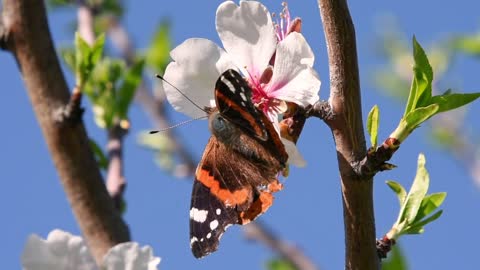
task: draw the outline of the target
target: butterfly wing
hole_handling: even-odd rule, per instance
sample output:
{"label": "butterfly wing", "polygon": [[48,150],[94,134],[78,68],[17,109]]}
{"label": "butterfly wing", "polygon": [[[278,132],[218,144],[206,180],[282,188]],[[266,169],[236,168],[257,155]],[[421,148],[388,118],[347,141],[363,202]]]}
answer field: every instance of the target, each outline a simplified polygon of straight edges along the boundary
{"label": "butterfly wing", "polygon": [[[198,258],[205,256],[214,251],[218,248],[220,238],[228,226],[235,224],[246,224],[267,210],[271,205],[273,201],[272,193],[282,189],[281,185],[276,178],[279,171],[282,167],[278,161],[258,163],[251,158],[231,150],[230,146],[212,136],[207,145],[202,159],[197,168],[192,193],[190,216],[190,241],[193,254]],[[257,144],[256,140],[246,137],[248,141],[243,141],[243,144]]]}
{"label": "butterfly wing", "polygon": [[285,164],[288,160],[288,156],[276,130],[273,125],[263,112],[259,111],[252,102],[252,91],[250,87],[243,77],[236,70],[230,69],[222,74],[216,82],[215,95],[217,107],[221,115],[239,128],[247,134],[259,140],[263,147],[267,148],[274,156],[278,158],[281,163]]}
{"label": "butterfly wing", "polygon": [[277,133],[273,125],[263,113],[256,109],[251,100],[251,89],[242,77],[235,70],[227,70],[217,81],[215,92],[218,110],[210,115],[210,122],[213,134],[207,145],[201,161],[197,168],[193,187],[190,214],[190,242],[192,251],[195,257],[199,258],[207,255],[218,248],[220,238],[229,225],[236,224],[246,224],[267,210],[273,202],[273,193],[282,189],[282,185],[277,180],[278,173],[284,168],[288,157]]}

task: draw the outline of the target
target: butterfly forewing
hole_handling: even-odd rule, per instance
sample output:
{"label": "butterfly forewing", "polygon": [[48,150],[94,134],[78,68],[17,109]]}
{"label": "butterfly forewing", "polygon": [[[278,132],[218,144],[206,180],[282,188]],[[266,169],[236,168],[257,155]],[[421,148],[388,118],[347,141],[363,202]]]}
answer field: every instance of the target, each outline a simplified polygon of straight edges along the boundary
{"label": "butterfly forewing", "polygon": [[256,137],[266,141],[268,138],[261,116],[262,112],[257,109],[252,102],[252,98],[251,89],[248,84],[238,72],[230,69],[224,72],[216,82],[215,95],[217,107],[222,116],[234,123],[240,128]]}

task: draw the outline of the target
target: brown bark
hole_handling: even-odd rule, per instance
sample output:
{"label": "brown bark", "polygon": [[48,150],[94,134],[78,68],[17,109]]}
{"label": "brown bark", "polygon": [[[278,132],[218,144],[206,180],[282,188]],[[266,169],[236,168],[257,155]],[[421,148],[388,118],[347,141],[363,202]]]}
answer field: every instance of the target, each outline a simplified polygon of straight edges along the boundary
{"label": "brown bark", "polygon": [[328,48],[330,79],[330,102],[333,118],[328,123],[332,130],[336,147],[341,180],[344,214],[346,254],[345,269],[379,269],[379,260],[377,256],[375,244],[375,232],[373,198],[373,178],[362,179],[356,174],[354,168],[366,155],[366,149],[362,117],[358,67],[356,49],[355,32],[352,20],[345,0],[318,0],[322,20]]}
{"label": "brown bark", "polygon": [[50,152],[74,214],[93,255],[98,263],[110,247],[129,240],[129,232],[127,226],[115,209],[103,182],[103,180],[90,147],[88,138],[83,123],[79,120],[75,121],[64,117],[64,110],[69,101],[70,94],[56,55],[48,26],[44,1],[28,0],[4,0],[1,20],[4,27],[4,32],[5,48],[12,52],[18,63],[30,99]]}

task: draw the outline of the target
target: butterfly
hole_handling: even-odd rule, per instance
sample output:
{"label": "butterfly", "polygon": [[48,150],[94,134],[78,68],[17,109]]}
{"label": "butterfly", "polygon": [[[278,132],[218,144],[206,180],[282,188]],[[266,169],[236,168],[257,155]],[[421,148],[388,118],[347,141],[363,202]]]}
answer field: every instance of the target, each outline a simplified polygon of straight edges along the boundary
{"label": "butterfly", "polygon": [[279,173],[286,168],[288,156],[277,131],[265,114],[256,108],[252,101],[252,91],[245,79],[235,70],[230,69],[224,72],[217,81],[214,94],[217,108],[208,110],[209,128],[212,134],[207,144],[201,160],[196,170],[191,199],[190,218],[190,244],[193,255],[197,258],[203,257],[217,250],[221,236],[229,226],[236,224],[245,225],[266,211],[272,204],[274,198],[272,194],[282,189],[282,185],[278,180]]}

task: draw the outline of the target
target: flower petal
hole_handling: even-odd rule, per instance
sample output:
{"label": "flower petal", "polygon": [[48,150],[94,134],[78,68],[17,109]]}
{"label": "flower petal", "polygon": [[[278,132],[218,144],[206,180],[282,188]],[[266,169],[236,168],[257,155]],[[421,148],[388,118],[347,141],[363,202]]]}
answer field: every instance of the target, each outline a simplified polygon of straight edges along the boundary
{"label": "flower petal", "polygon": [[110,249],[104,257],[103,262],[104,266],[106,270],[157,270],[157,266],[160,262],[160,258],[153,256],[153,253],[151,247],[147,246],[140,248],[139,244],[134,242],[125,242],[117,245]]}
{"label": "flower petal", "polygon": [[173,60],[165,69],[164,79],[179,89],[177,90],[168,83],[163,82],[165,93],[168,100],[176,110],[194,118],[206,115],[205,112],[198,108],[187,99],[192,100],[196,105],[202,108],[211,106],[214,101],[214,88],[217,80],[221,73],[230,68],[235,68],[225,51],[208,39],[193,38],[185,41],[174,49],[170,54]]}
{"label": "flower petal", "polygon": [[255,1],[240,1],[240,7],[231,1],[226,1],[218,7],[216,15],[216,28],[225,49],[235,62],[239,68],[247,67],[247,71],[253,76],[260,78],[263,71],[267,66],[275,50],[277,44],[277,40],[272,20],[270,14],[265,6],[259,2]]}
{"label": "flower petal", "polygon": [[59,230],[53,230],[45,240],[34,234],[30,235],[21,257],[23,269],[28,270],[60,270],[64,269],[87,270],[97,269],[96,265],[87,247],[81,237],[72,235],[69,233]]}
{"label": "flower petal", "polygon": [[292,102],[304,106],[312,104],[319,100],[318,94],[321,83],[315,70],[312,68],[314,60],[314,55],[311,49],[301,33],[291,32],[277,47],[274,69],[272,79],[266,90],[271,97]]}
{"label": "flower petal", "polygon": [[282,137],[281,140],[283,143],[285,147],[285,149],[289,157],[288,159],[288,163],[293,165],[297,167],[304,167],[306,166],[306,162],[300,153],[298,149],[294,143]]}

